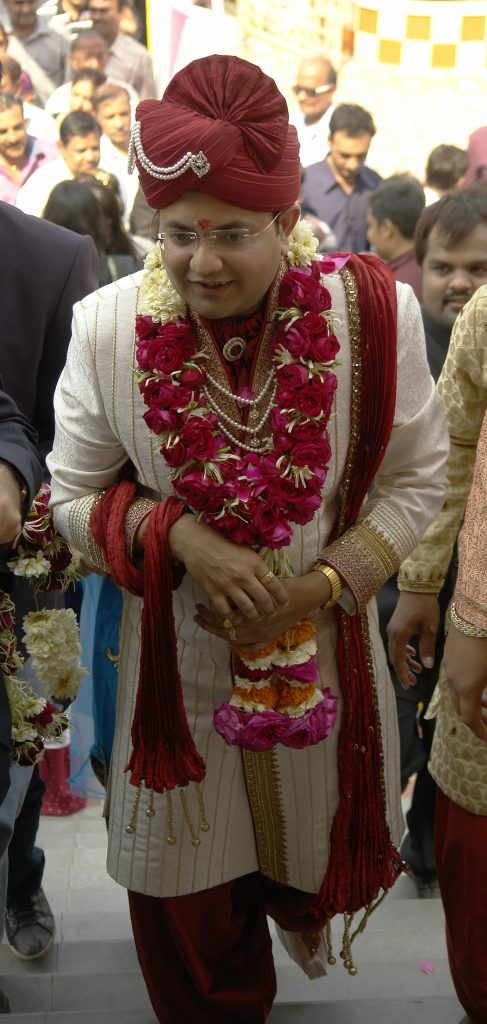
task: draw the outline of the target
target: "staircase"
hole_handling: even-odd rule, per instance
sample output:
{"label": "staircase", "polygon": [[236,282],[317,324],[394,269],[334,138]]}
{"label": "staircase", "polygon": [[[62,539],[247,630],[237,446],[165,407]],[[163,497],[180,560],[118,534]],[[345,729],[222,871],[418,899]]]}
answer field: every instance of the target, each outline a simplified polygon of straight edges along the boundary
{"label": "staircase", "polygon": [[[15,958],[5,943],[0,947],[0,986],[10,999],[11,1015],[4,1019],[11,1024],[156,1024],[134,952],[125,891],[107,877],[104,865],[106,836],[98,805],[64,819],[42,818],[39,842],[45,848],[47,864],[44,885],[56,918],[57,934],[53,946],[41,960],[27,963]],[[443,934],[443,916],[440,900],[419,900],[410,878],[402,877],[352,947],[359,974],[352,978],[343,967],[339,957],[341,933],[340,922],[334,927],[334,951],[338,961],[325,978],[310,982],[289,959],[273,933],[278,982],[278,994],[268,1024],[458,1024],[464,1013],[456,999],[449,974]],[[423,972],[419,965],[426,960],[436,965],[430,975]]]}

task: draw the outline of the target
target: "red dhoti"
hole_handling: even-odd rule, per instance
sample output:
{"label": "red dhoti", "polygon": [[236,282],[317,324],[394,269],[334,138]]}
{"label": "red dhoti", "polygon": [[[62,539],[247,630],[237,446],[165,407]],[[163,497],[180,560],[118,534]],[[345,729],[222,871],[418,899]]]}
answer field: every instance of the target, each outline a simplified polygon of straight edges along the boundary
{"label": "red dhoti", "polygon": [[487,1018],[487,874],[486,869],[487,835],[487,816],[476,815],[460,807],[438,790],[436,810],[436,827],[435,850],[437,871],[446,918],[446,935],[450,968],[457,995],[472,1024],[486,1024]]}
{"label": "red dhoti", "polygon": [[270,883],[256,872],[202,892],[171,898],[160,899],[129,891],[129,904],[137,953],[154,1011],[160,1024],[179,1024],[182,1020],[195,1024],[263,1024],[269,1014],[276,991],[276,978],[266,914],[270,913],[282,927],[292,930],[316,931],[325,924],[310,913],[310,906],[316,902],[316,896]]}

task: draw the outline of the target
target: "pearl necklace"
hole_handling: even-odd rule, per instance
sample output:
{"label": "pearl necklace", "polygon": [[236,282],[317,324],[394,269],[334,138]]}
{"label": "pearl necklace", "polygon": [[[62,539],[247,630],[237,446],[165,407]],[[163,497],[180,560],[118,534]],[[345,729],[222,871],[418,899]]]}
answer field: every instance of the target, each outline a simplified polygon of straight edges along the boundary
{"label": "pearl necklace", "polygon": [[240,404],[251,407],[258,404],[264,397],[272,383],[275,382],[275,374],[270,374],[266,383],[260,392],[251,399],[236,396],[234,392],[220,384],[210,373],[208,370],[205,370],[206,376],[214,388],[218,390],[225,397],[231,400],[236,400]]}

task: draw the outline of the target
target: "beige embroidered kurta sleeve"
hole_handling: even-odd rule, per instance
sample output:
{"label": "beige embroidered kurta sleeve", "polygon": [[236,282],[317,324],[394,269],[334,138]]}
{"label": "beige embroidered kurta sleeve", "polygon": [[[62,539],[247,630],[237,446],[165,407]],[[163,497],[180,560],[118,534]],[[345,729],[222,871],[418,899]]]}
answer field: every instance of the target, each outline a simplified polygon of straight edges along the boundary
{"label": "beige embroidered kurta sleeve", "polygon": [[486,410],[478,445],[472,487],[468,501],[462,538],[462,547],[455,593],[455,605],[461,618],[487,631],[487,412]]}
{"label": "beige embroidered kurta sleeve", "polygon": [[419,544],[401,566],[398,582],[400,590],[438,594],[442,588],[464,513],[471,484],[477,444],[487,401],[487,286],[482,286],[459,315],[455,324],[446,361],[438,382],[438,392],[442,401],[449,430],[451,447],[447,467],[448,482],[446,499],[442,509],[430,525]]}

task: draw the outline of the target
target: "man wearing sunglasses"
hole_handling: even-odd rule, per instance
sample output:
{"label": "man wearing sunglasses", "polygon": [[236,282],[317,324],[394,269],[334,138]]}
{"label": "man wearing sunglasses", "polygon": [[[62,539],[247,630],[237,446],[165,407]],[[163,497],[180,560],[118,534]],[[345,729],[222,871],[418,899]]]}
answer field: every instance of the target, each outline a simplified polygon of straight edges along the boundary
{"label": "man wearing sunglasses", "polygon": [[325,158],[328,146],[329,122],[334,109],[333,102],[337,81],[336,71],[328,59],[324,55],[304,59],[299,66],[297,74],[296,83],[293,88],[300,110],[300,115],[296,116],[295,123],[300,145],[300,160],[302,167],[307,167]]}

